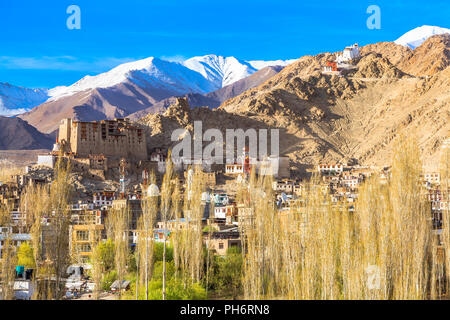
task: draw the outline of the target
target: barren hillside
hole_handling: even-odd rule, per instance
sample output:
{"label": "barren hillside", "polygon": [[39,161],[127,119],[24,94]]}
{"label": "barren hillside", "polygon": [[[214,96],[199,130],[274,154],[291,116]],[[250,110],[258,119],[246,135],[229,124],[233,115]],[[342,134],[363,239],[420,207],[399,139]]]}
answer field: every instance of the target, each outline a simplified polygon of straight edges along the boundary
{"label": "barren hillside", "polygon": [[301,58],[261,85],[223,103],[218,110],[197,109],[192,111],[182,102],[170,108],[162,115],[151,115],[140,120],[149,125],[150,143],[168,145],[170,134],[175,127],[192,128],[192,120],[204,119],[204,127],[229,128],[281,128],[280,151],[291,158],[293,166],[302,169],[322,161],[356,161],[362,164],[389,165],[393,142],[400,134],[417,137],[427,166],[435,163],[443,141],[449,135],[450,101],[450,72],[448,52],[449,48],[448,35],[431,37],[414,51],[391,43],[381,43],[361,48],[363,56],[357,64],[357,70],[345,76],[323,75],[320,70],[327,60],[334,58],[334,54],[327,53]]}
{"label": "barren hillside", "polygon": [[54,140],[49,136],[42,133],[22,119],[16,118],[9,118],[0,116],[0,150],[26,150],[47,149],[51,149]]}

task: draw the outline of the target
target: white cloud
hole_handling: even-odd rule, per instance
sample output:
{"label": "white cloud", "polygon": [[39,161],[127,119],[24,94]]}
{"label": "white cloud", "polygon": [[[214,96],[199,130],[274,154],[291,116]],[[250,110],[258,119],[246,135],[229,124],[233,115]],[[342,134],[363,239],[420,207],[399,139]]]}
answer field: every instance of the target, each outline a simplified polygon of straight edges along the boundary
{"label": "white cloud", "polygon": [[131,58],[117,58],[111,57],[99,58],[95,58],[91,60],[81,60],[72,56],[53,56],[31,57],[0,56],[0,68],[5,69],[19,70],[17,69],[47,70],[83,71],[90,72],[103,72],[124,63],[134,61],[137,59]]}
{"label": "white cloud", "polygon": [[171,62],[182,62],[188,59],[184,56],[180,55],[174,55],[172,56],[161,56],[160,59],[165,60]]}

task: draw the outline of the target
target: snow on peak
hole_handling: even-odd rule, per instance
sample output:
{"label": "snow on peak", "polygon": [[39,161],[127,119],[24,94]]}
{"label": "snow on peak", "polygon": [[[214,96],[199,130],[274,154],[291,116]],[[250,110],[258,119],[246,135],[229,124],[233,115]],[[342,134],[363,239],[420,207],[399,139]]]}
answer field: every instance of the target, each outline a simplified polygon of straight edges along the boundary
{"label": "snow on peak", "polygon": [[251,75],[253,73],[257,70],[247,63],[239,60],[233,57],[225,57],[213,55],[205,55],[207,56],[194,57],[187,60],[182,63],[186,67],[201,74],[205,78],[213,84],[216,90]]}
{"label": "snow on peak", "polygon": [[262,69],[266,67],[273,66],[281,66],[283,67],[288,65],[297,60],[295,59],[291,59],[289,60],[282,60],[266,61],[258,60],[252,61],[248,61],[249,64],[254,68],[258,70]]}
{"label": "snow on peak", "polygon": [[106,88],[111,87],[127,80],[127,77],[129,73],[135,70],[145,70],[150,67],[154,59],[153,57],[148,58],[132,62],[122,64],[107,72],[94,76],[87,75],[72,85],[67,87],[65,86],[60,86],[49,90],[50,100],[56,100],[62,97],[70,95],[87,90],[98,88]]}
{"label": "snow on peak", "polygon": [[[182,95],[188,93],[198,93],[203,94],[214,91],[249,76],[261,68],[271,65],[286,65],[294,60],[284,61],[280,60],[274,61],[253,61],[247,62],[231,57],[226,57],[214,55],[205,55],[207,56],[194,57],[182,62],[168,61],[153,57],[122,64],[106,72],[93,76],[87,75],[75,83],[69,86],[59,86],[49,90],[38,91],[33,94],[29,89],[22,88],[18,91],[10,90],[11,94],[4,94],[0,85],[0,114],[11,114],[10,108],[16,109],[13,114],[22,113],[46,101],[53,101],[82,92],[103,88],[109,88],[124,83],[131,83],[143,88],[149,88],[162,89],[173,94]],[[8,100],[21,95],[27,96],[12,103]]]}
{"label": "snow on peak", "polygon": [[206,55],[204,56],[194,57],[182,62],[184,66],[199,73],[214,84],[216,90],[249,76],[258,70],[268,66],[285,66],[295,61],[296,60],[257,61],[246,61],[240,60],[234,57],[226,57],[214,55]]}
{"label": "snow on peak", "polygon": [[395,43],[400,45],[407,46],[413,50],[422,44],[426,40],[433,35],[437,35],[441,34],[450,33],[450,29],[433,26],[425,25],[414,29],[406,33],[395,41]]}
{"label": "snow on peak", "polygon": [[48,98],[47,89],[33,89],[14,86],[7,83],[0,83],[0,116],[14,116],[28,111],[32,108],[46,101]]}
{"label": "snow on peak", "polygon": [[182,62],[168,61],[152,57],[132,62],[122,64],[107,72],[94,76],[86,76],[69,87],[63,86],[57,87],[49,90],[50,101],[54,100],[80,92],[100,88],[108,88],[125,82],[130,81],[142,87],[146,87],[150,86],[158,88],[169,89],[179,94],[194,93],[207,93],[221,88],[249,76],[261,68],[270,65],[286,65],[288,62],[282,60],[265,62],[261,61],[246,62],[232,57],[224,57],[210,54],[203,56],[191,58]]}

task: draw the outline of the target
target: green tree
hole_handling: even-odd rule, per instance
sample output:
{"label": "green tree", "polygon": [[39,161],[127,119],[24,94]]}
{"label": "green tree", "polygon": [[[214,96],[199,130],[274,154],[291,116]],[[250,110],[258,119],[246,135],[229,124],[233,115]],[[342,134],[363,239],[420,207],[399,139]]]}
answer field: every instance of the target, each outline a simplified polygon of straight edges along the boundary
{"label": "green tree", "polygon": [[26,268],[34,269],[35,267],[35,262],[33,250],[29,244],[25,242],[23,243],[22,243],[18,249],[17,253],[18,259],[18,265],[24,266]]}
{"label": "green tree", "polygon": [[100,264],[102,265],[103,269],[104,272],[108,272],[114,269],[115,260],[115,253],[114,242],[110,239],[106,240],[108,241],[101,242],[98,244],[95,250],[95,254],[93,255],[93,259],[97,259]]}
{"label": "green tree", "polygon": [[117,272],[114,270],[111,271],[104,274],[101,282],[101,286],[102,290],[107,291],[109,291],[111,286],[118,278]]}
{"label": "green tree", "polygon": [[215,264],[213,267],[214,272],[214,276],[212,280],[212,286],[220,293],[224,295],[231,295],[233,299],[236,299],[241,292],[242,286],[242,268],[243,262],[241,250],[239,247],[232,247],[227,250],[227,255],[223,257],[221,256],[215,256]]}
{"label": "green tree", "polygon": [[[155,262],[159,261],[163,261],[164,248],[164,244],[159,242],[157,243],[155,243],[154,254],[154,260]],[[168,262],[173,261],[173,246],[166,245],[166,261]]]}
{"label": "green tree", "polygon": [[[166,285],[166,294],[165,298],[168,300],[202,300],[206,299],[206,290],[198,283],[191,284],[191,283],[186,284],[180,279],[173,277],[167,280]],[[163,298],[162,292],[163,282],[162,276],[153,279],[149,283],[149,300],[162,300]],[[135,289],[136,281],[131,283],[130,288],[122,297],[125,300],[131,300],[135,299]],[[145,300],[145,288],[140,285],[138,292],[138,300]],[[161,263],[161,269],[162,267],[162,261]],[[172,264],[167,264],[168,266]]]}

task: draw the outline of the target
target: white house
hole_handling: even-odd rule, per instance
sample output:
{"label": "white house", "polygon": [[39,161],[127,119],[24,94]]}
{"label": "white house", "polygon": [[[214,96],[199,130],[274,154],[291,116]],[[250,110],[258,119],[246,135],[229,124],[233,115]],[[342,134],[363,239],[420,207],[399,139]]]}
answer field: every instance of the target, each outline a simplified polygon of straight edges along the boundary
{"label": "white house", "polygon": [[217,206],[213,209],[215,209],[215,218],[222,219],[226,219],[227,206]]}
{"label": "white house", "polygon": [[244,166],[245,165],[236,163],[237,164],[226,164],[225,167],[225,173],[228,174],[240,174],[244,173]]}
{"label": "white house", "polygon": [[317,168],[319,173],[322,174],[340,174],[342,173],[344,168],[342,164],[319,164]]}
{"label": "white house", "polygon": [[93,198],[93,204],[95,207],[108,206],[112,206],[113,199],[114,200],[116,200],[116,197],[115,197],[113,192],[102,192],[100,193],[94,193]]}
{"label": "white house", "polygon": [[359,47],[358,44],[355,44],[351,46],[345,48],[342,54],[337,56],[336,61],[338,63],[345,63],[349,62],[353,60],[361,57],[361,55],[359,51]]}
{"label": "white house", "polygon": [[425,173],[424,176],[424,181],[427,182],[431,184],[440,184],[440,174],[435,172],[431,172],[433,173]]}
{"label": "white house", "polygon": [[359,181],[358,177],[352,176],[344,176],[342,182],[344,186],[354,189],[354,188],[358,187],[359,183]]}
{"label": "white house", "polygon": [[54,168],[56,161],[57,157],[51,154],[40,154],[42,155],[38,155],[38,159],[37,164],[39,165],[46,166],[52,168]]}

